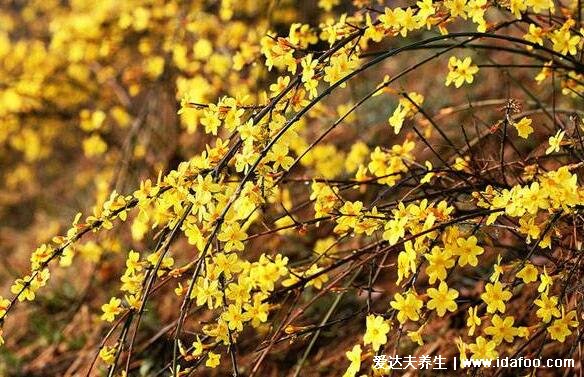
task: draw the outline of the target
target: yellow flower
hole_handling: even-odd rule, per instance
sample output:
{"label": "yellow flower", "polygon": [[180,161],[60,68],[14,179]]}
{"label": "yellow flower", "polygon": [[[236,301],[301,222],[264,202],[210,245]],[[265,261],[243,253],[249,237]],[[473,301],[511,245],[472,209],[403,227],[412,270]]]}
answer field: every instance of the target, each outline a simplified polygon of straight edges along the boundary
{"label": "yellow flower", "polygon": [[410,276],[410,272],[415,273],[417,266],[416,262],[417,254],[412,242],[410,240],[404,244],[404,251],[400,252],[398,256],[398,278],[396,284],[400,283],[404,277],[406,278]]}
{"label": "yellow flower", "polygon": [[220,317],[215,324],[211,324],[203,326],[203,333],[214,338],[218,341],[220,341],[227,345],[230,343],[229,336],[229,330],[227,324]]}
{"label": "yellow flower", "polygon": [[547,294],[549,293],[549,289],[553,282],[553,278],[547,274],[546,268],[544,266],[544,272],[540,276],[540,283],[538,287],[538,292]]}
{"label": "yellow flower", "polygon": [[551,326],[547,326],[547,330],[550,335],[552,339],[556,340],[562,343],[564,342],[566,337],[570,335],[572,332],[569,328],[570,326],[574,327],[578,327],[579,323],[576,319],[576,312],[573,310],[565,315],[562,308],[562,318],[554,320]]}
{"label": "yellow flower", "polygon": [[516,18],[517,19],[521,19],[522,17],[522,13],[526,11],[527,9],[527,4],[522,0],[510,0],[508,7]]}
{"label": "yellow flower", "polygon": [[484,360],[492,360],[497,358],[499,354],[495,350],[497,344],[493,341],[488,341],[483,336],[479,336],[474,344],[469,344],[469,349],[472,353],[472,359],[477,360],[483,359]]}
{"label": "yellow flower", "polygon": [[142,265],[139,260],[141,255],[137,252],[131,250],[128,255],[128,257],[126,261],[126,273],[130,273],[137,272],[142,270]]}
{"label": "yellow flower", "polygon": [[388,120],[389,124],[394,130],[394,134],[399,134],[404,122],[408,118],[412,118],[418,112],[418,108],[423,104],[424,100],[424,96],[416,92],[412,92],[408,93],[408,97],[401,98],[397,107],[394,111],[392,115]]}
{"label": "yellow flower", "polygon": [[243,329],[243,323],[249,319],[247,314],[242,312],[242,308],[238,305],[230,304],[227,309],[222,315],[222,319],[227,323],[230,330],[241,332]]}
{"label": "yellow flower", "polygon": [[191,344],[193,349],[191,353],[191,354],[193,357],[197,357],[201,355],[203,353],[204,347],[204,346],[200,339],[198,335],[197,336],[197,340]]}
{"label": "yellow flower", "polygon": [[115,318],[115,316],[121,313],[123,309],[120,306],[121,300],[113,296],[108,303],[101,305],[101,309],[103,312],[101,319],[108,322],[112,322]]}
{"label": "yellow flower", "polygon": [[517,277],[521,278],[525,284],[536,281],[538,275],[538,271],[536,267],[529,263],[528,263],[517,273]]}
{"label": "yellow flower", "polygon": [[578,52],[578,46],[580,42],[581,37],[577,35],[572,36],[569,31],[569,27],[564,27],[570,23],[566,22],[564,26],[558,30],[554,31],[550,39],[554,45],[552,47],[554,51],[559,52],[560,54],[567,55],[565,54],[576,55]]}
{"label": "yellow flower", "polygon": [[426,274],[428,275],[430,284],[434,284],[436,280],[444,280],[447,275],[447,269],[453,267],[455,262],[450,251],[446,249],[443,249],[437,246],[434,246],[430,254],[424,254],[424,257],[428,260],[429,264],[426,268]]}
{"label": "yellow flower", "polygon": [[422,300],[418,299],[417,295],[413,292],[407,292],[404,298],[399,292],[394,295],[394,300],[390,304],[392,308],[398,310],[397,318],[399,322],[403,324],[408,319],[415,321],[419,321],[419,311],[423,305]]}
{"label": "yellow flower", "polygon": [[493,266],[493,272],[489,279],[492,282],[498,281],[502,273],[503,274],[504,272],[502,265],[501,267],[501,262],[502,258],[500,254],[498,257],[497,263]]}
{"label": "yellow flower", "polygon": [[349,367],[343,375],[343,377],[354,377],[360,369],[361,365],[361,355],[362,351],[361,347],[358,343],[351,350],[346,352],[346,356],[350,363]]}
{"label": "yellow flower", "polygon": [[208,355],[205,365],[210,368],[216,368],[220,363],[221,354],[216,354],[212,352],[209,352]]}
{"label": "yellow flower", "polygon": [[436,10],[437,4],[433,4],[433,0],[422,0],[415,3],[418,7],[418,11],[415,17],[418,23],[419,27],[426,25],[429,30],[433,23],[431,16],[435,14]]}
{"label": "yellow flower", "polygon": [[196,298],[196,305],[199,306],[207,304],[208,308],[211,309],[219,307],[221,304],[221,300],[223,293],[219,289],[217,280],[210,281],[210,280],[204,277],[198,277],[196,283],[196,284],[191,293],[191,299]]}
{"label": "yellow flower", "polygon": [[399,27],[399,22],[397,17],[396,16],[396,12],[392,9],[388,7],[386,7],[383,14],[379,16],[379,20],[383,26],[385,28],[389,30],[390,29],[398,29]]}
{"label": "yellow flower", "polygon": [[463,342],[461,337],[459,337],[455,339],[455,343],[457,348],[459,352],[459,358],[461,361],[461,366],[463,360],[467,360],[467,354],[468,346],[467,344]]}
{"label": "yellow flower", "polygon": [[105,364],[110,365],[112,365],[115,359],[115,355],[117,351],[115,346],[113,347],[104,346],[99,352],[99,356]]}
{"label": "yellow flower", "polygon": [[484,15],[486,10],[487,0],[469,0],[467,4],[466,9],[468,15],[473,21],[477,26],[477,30],[480,32],[486,32],[486,20],[484,19]]}
{"label": "yellow flower", "polygon": [[139,310],[141,306],[141,297],[140,299],[139,295],[124,295],[124,297],[129,306],[130,307],[134,309]]}
{"label": "yellow flower", "polygon": [[262,300],[263,294],[258,293],[253,296],[253,304],[248,303],[244,303],[244,308],[248,317],[251,321],[252,327],[256,328],[260,326],[260,324],[267,321],[270,307],[269,303],[263,303]]}
{"label": "yellow flower", "polygon": [[243,231],[238,223],[234,223],[230,224],[224,224],[221,229],[221,231],[216,238],[220,241],[225,242],[224,249],[225,251],[238,250],[240,251],[244,249],[244,245],[242,241],[247,238],[247,234]]}
{"label": "yellow flower", "polygon": [[385,230],[382,236],[383,239],[388,241],[391,246],[397,243],[397,241],[405,235],[405,226],[407,223],[407,218],[400,218],[398,219],[393,219],[385,223],[384,229]]}
{"label": "yellow flower", "polygon": [[424,326],[422,326],[415,331],[408,331],[408,333],[407,334],[411,341],[416,343],[421,346],[422,345],[424,344],[423,341],[421,334],[422,329],[423,331]]}
{"label": "yellow flower", "polygon": [[142,286],[145,276],[144,274],[126,273],[119,279],[123,282],[121,289],[123,291],[128,292],[131,294],[138,294]]}
{"label": "yellow flower", "polygon": [[564,342],[566,337],[570,335],[571,333],[567,325],[560,320],[554,320],[553,324],[552,325],[547,327],[547,330],[550,335],[551,339],[556,340],[562,343]]}
{"label": "yellow flower", "polygon": [[554,4],[553,1],[549,0],[526,0],[525,3],[528,6],[532,7],[534,12],[537,13],[541,13],[549,8],[552,13],[553,13]]}
{"label": "yellow flower", "polygon": [[545,293],[543,293],[540,298],[535,300],[534,302],[539,308],[536,312],[537,317],[541,318],[543,323],[547,323],[551,321],[552,317],[560,317],[561,314],[558,308],[558,298],[555,296],[550,297]]}
{"label": "yellow flower", "polygon": [[394,129],[394,133],[397,135],[400,131],[405,120],[407,113],[401,106],[402,105],[398,105],[398,106],[394,111],[392,115],[388,120],[390,126]]}
{"label": "yellow flower", "polygon": [[[290,81],[290,77],[288,76],[279,76],[276,83],[272,84],[271,84],[269,88],[272,95],[273,96],[275,96],[279,94],[289,85]],[[253,127],[253,122],[249,126]]]}
{"label": "yellow flower", "polygon": [[466,83],[471,84],[474,80],[474,75],[480,70],[476,65],[472,65],[472,59],[469,57],[464,58],[464,60],[461,60],[455,57],[450,57],[448,64],[449,72],[446,79],[446,86],[448,86],[452,83],[454,83],[455,87],[458,88],[466,81]]}
{"label": "yellow flower", "polygon": [[455,300],[459,295],[457,291],[448,287],[445,281],[442,281],[440,284],[438,289],[432,288],[428,288],[427,293],[431,300],[427,304],[428,309],[433,310],[435,309],[439,317],[443,317],[446,311],[454,312],[457,308]]}
{"label": "yellow flower", "polygon": [[238,273],[242,271],[242,265],[239,259],[236,254],[232,253],[228,255],[224,253],[217,253],[213,258],[213,265],[217,268],[216,273],[222,273],[228,281],[232,278],[232,273]]}
{"label": "yellow flower", "polygon": [[488,283],[485,287],[485,293],[481,294],[481,298],[487,305],[487,313],[494,313],[498,311],[504,314],[505,310],[505,302],[509,300],[512,296],[512,293],[506,290],[504,290],[502,284],[498,281],[492,284]]}
{"label": "yellow flower", "polygon": [[517,336],[525,339],[529,338],[530,334],[530,332],[529,328],[522,326],[521,326],[517,328]]}
{"label": "yellow flower", "polygon": [[533,128],[531,127],[532,121],[531,119],[524,117],[522,118],[518,122],[514,122],[513,125],[516,129],[520,137],[526,139],[533,132]]}
{"label": "yellow flower", "polygon": [[559,152],[561,145],[562,140],[565,134],[565,131],[561,130],[559,130],[555,135],[550,137],[548,141],[549,145],[545,152],[548,154],[555,152]]}
{"label": "yellow flower", "polygon": [[10,300],[4,298],[0,296],[0,318],[4,317],[10,304]]}
{"label": "yellow flower", "polygon": [[303,69],[301,78],[303,83],[306,90],[309,94],[309,98],[312,99],[317,96],[317,90],[318,82],[315,77],[316,77],[316,68],[318,64],[318,60],[313,60],[313,54],[309,54],[301,60],[301,65]]}
{"label": "yellow flower", "polygon": [[[325,74],[323,78],[325,82],[328,82],[332,85],[343,78],[348,74],[356,69],[359,65],[359,61],[356,54],[348,55],[344,50],[338,54],[331,57],[329,66],[325,67],[324,72]],[[346,82],[343,82],[339,87],[346,87]]]}
{"label": "yellow flower", "polygon": [[32,302],[35,298],[35,292],[32,286],[32,277],[28,275],[21,279],[17,279],[11,287],[11,292],[18,295],[18,300],[21,301],[27,300]]}
{"label": "yellow flower", "polygon": [[460,17],[464,19],[468,18],[467,17],[465,10],[466,0],[445,0],[444,2],[444,6],[448,9],[452,18],[455,18]]}
{"label": "yellow flower", "polygon": [[477,245],[477,239],[474,235],[468,238],[469,239],[459,238],[457,240],[457,246],[454,250],[454,254],[459,256],[458,262],[461,267],[468,264],[474,267],[478,265],[478,260],[477,256],[482,254],[485,250],[483,248]]}
{"label": "yellow flower", "polygon": [[305,50],[310,44],[314,44],[318,42],[318,38],[315,31],[311,29],[310,25],[298,23],[293,23],[290,27],[288,40],[294,45],[299,47]]}
{"label": "yellow flower", "polygon": [[480,325],[482,321],[481,320],[478,316],[477,313],[478,307],[474,306],[476,307],[469,307],[468,312],[468,316],[466,325],[469,327],[468,335],[471,336],[474,334],[476,327]]}
{"label": "yellow flower", "polygon": [[405,9],[399,8],[395,9],[395,17],[397,21],[400,26],[400,33],[402,37],[406,37],[408,31],[414,30],[419,26],[414,15],[412,8],[408,7],[409,8]]}
{"label": "yellow flower", "polygon": [[366,28],[365,32],[364,37],[367,40],[371,39],[375,42],[380,42],[383,38],[385,34],[386,29],[383,23],[377,24],[378,23],[373,24],[370,13],[368,11],[365,15],[366,24]]}
{"label": "yellow flower", "polygon": [[292,165],[295,159],[289,156],[288,157],[289,150],[287,146],[280,143],[276,143],[269,151],[266,156],[266,161],[273,161],[273,168],[275,172],[280,166],[285,170],[288,170]]}
{"label": "yellow flower", "polygon": [[[543,46],[543,38],[542,38],[545,34],[543,31],[543,29],[539,27],[534,24],[530,24],[529,27],[528,33],[523,36],[524,39],[528,41],[538,45]],[[529,46],[528,45],[528,49],[533,49],[533,47]]]}
{"label": "yellow flower", "polygon": [[375,352],[379,351],[380,346],[385,344],[387,341],[387,334],[390,329],[390,325],[384,319],[382,316],[372,315],[368,315],[366,319],[366,331],[363,339],[364,345],[372,344],[372,347]]}
{"label": "yellow flower", "polygon": [[513,342],[513,338],[517,335],[517,329],[513,327],[514,321],[514,317],[508,316],[503,319],[498,315],[496,313],[491,320],[492,326],[485,328],[484,332],[488,335],[492,336],[495,343],[500,344],[504,340],[509,343]]}
{"label": "yellow flower", "polygon": [[219,127],[221,126],[221,121],[219,117],[219,110],[217,104],[209,104],[209,107],[203,111],[203,115],[200,120],[200,123],[205,126],[205,133],[215,135],[217,135]]}
{"label": "yellow flower", "polygon": [[519,219],[520,228],[518,229],[522,234],[527,234],[526,241],[528,243],[530,243],[532,239],[536,239],[539,238],[540,232],[540,228],[535,222],[535,218],[530,216],[525,216]]}

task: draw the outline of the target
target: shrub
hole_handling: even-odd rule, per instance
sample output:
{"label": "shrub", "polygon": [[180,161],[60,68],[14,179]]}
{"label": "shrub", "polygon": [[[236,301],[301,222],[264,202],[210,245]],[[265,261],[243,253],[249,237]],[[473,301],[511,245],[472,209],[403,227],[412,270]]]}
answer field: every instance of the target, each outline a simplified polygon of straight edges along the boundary
{"label": "shrub", "polygon": [[[5,274],[7,293],[0,300],[0,320],[7,340],[3,351],[6,374],[21,375],[109,375],[333,375],[388,374],[392,359],[417,360],[412,369],[432,369],[421,364],[443,358],[449,374],[457,373],[460,360],[505,358],[577,358],[582,329],[581,270],[584,190],[578,177],[584,162],[582,103],[584,74],[581,2],[456,0],[405,2],[390,7],[382,2],[323,0],[318,2],[264,1],[44,1],[6,1],[0,16],[0,89],[2,204]],[[93,205],[85,216],[71,209]]]}

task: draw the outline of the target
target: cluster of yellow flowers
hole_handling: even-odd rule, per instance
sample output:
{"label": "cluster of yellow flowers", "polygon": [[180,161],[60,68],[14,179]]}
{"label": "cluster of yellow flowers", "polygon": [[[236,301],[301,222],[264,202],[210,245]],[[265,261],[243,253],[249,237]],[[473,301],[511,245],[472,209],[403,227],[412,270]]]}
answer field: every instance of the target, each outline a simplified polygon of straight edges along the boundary
{"label": "cluster of yellow flowers", "polygon": [[[546,331],[553,341],[564,342],[579,325],[578,310],[557,282],[566,279],[562,271],[531,260],[536,248],[553,250],[561,230],[558,225],[582,208],[584,192],[576,173],[580,163],[533,172],[526,166],[526,178],[498,184],[473,172],[469,156],[455,148],[448,136],[421,109],[436,94],[400,90],[401,97],[391,116],[382,113],[384,128],[392,127],[391,144],[356,142],[346,151],[339,143],[324,141],[341,123],[367,128],[351,113],[367,100],[387,91],[398,77],[386,78],[357,104],[346,100],[325,105],[326,96],[349,86],[353,77],[410,48],[443,48],[432,43],[453,39],[453,44],[423,62],[451,55],[438,80],[456,88],[475,82],[479,68],[474,57],[452,55],[451,50],[484,37],[522,45],[521,55],[534,51],[544,67],[534,80],[540,83],[557,72],[564,94],[572,101],[581,90],[582,66],[574,57],[582,51],[584,30],[572,18],[536,25],[526,12],[549,15],[557,6],[550,0],[511,1],[500,4],[482,0],[422,0],[408,7],[369,9],[356,0],[357,13],[328,14],[316,26],[293,21],[298,11],[288,4],[275,10],[272,23],[260,16],[266,3],[221,1],[215,15],[206,1],[99,1],[94,4],[75,0],[51,22],[49,43],[41,34],[15,42],[18,22],[33,18],[28,12],[0,14],[0,76],[13,78],[0,89],[0,118],[6,126],[0,133],[3,155],[22,154],[5,181],[15,191],[21,182],[32,181],[32,168],[59,151],[54,146],[71,122],[76,126],[72,139],[81,138],[79,145],[64,137],[64,148],[95,162],[104,173],[84,172],[74,180],[78,190],[93,185],[96,203],[90,216],[76,215],[68,231],[35,249],[28,273],[11,284],[12,299],[0,298],[0,324],[19,301],[32,301],[49,280],[51,261],[71,267],[77,254],[98,265],[105,254],[128,249],[118,291],[102,302],[100,320],[124,328],[115,342],[104,343],[98,353],[113,375],[133,321],[138,323],[155,288],[173,281],[174,293],[182,302],[172,334],[174,344],[172,374],[189,375],[203,359],[207,368],[219,367],[223,349],[230,353],[234,369],[236,346],[245,331],[273,332],[272,346],[279,336],[269,314],[284,305],[276,301],[285,292],[317,291],[313,301],[333,291],[346,274],[337,268],[349,265],[357,271],[383,257],[378,272],[386,271],[385,259],[394,253],[395,289],[382,293],[385,301],[381,310],[368,299],[363,341],[346,353],[349,364],[344,377],[354,377],[362,370],[363,351],[382,352],[397,328],[420,346],[431,336],[424,331],[431,321],[449,321],[450,314],[467,311],[467,331],[457,331],[460,358],[495,358],[538,331]],[[161,113],[169,113],[182,129],[188,157],[169,167],[154,162],[152,170],[161,172],[155,182],[145,178],[130,196],[121,194],[125,174],[120,161],[145,160]],[[521,258],[498,251],[487,231],[501,227],[524,237],[530,251]],[[565,127],[551,132],[544,158],[554,158],[563,149],[574,153],[581,126],[576,119],[575,132]],[[284,242],[314,226],[320,232],[307,259],[287,252]],[[487,18],[492,7],[507,9],[512,23],[522,21],[527,32],[520,38],[494,33],[503,25]],[[538,310],[531,316],[509,315],[522,288],[534,286],[525,290]],[[442,156],[428,140],[433,127],[455,149],[456,157]],[[531,118],[506,119],[526,144],[534,130]],[[389,50],[384,41],[402,39],[425,29],[434,37]],[[123,226],[128,221],[128,239],[99,238],[101,231]],[[180,110],[150,107],[165,95],[180,100]],[[187,321],[192,305],[205,312],[205,320],[195,324]],[[475,24],[470,32],[449,34],[448,30],[469,21]],[[319,0],[318,6],[331,13],[341,1]],[[504,174],[507,137],[502,138],[500,168]],[[424,126],[426,133],[401,132],[411,124]],[[423,156],[429,149],[440,162],[437,168]],[[276,233],[275,241],[263,244],[253,240]],[[295,179],[309,185],[309,189],[286,186]],[[185,325],[196,334],[186,347]],[[296,166],[301,166],[306,176],[292,178]],[[196,155],[191,148],[200,138],[204,142]],[[478,288],[471,291],[462,277],[468,277]],[[369,293],[378,276],[371,269]],[[119,143],[118,136],[129,133],[128,142]],[[95,233],[95,239],[79,242],[88,233]],[[46,103],[57,114],[44,114]],[[283,321],[303,315],[304,308]],[[156,247],[145,241],[156,238]],[[284,37],[270,30],[284,30]]]}
{"label": "cluster of yellow flowers", "polygon": [[[547,172],[538,177],[537,181],[527,185],[517,185],[509,189],[497,190],[490,186],[481,194],[473,194],[478,200],[477,204],[486,208],[504,210],[491,213],[487,220],[487,224],[491,224],[503,213],[511,217],[521,218],[525,224],[531,223],[531,227],[538,226],[533,224],[534,217],[542,211],[547,214],[562,211],[568,213],[576,206],[581,204],[584,198],[584,190],[577,183],[578,178],[576,174],[571,173],[568,166],[563,166],[556,170]],[[538,238],[540,231],[529,231],[527,237]],[[549,246],[550,238],[549,233],[542,241],[545,246]]]}

